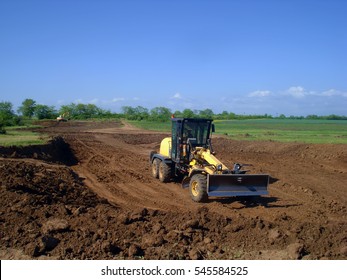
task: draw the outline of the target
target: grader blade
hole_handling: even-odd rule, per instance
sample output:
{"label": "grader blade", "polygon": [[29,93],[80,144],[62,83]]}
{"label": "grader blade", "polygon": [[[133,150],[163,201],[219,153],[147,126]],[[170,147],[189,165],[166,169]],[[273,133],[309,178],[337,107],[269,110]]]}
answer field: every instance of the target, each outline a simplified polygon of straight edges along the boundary
{"label": "grader blade", "polygon": [[269,175],[260,175],[238,174],[224,174],[220,175],[207,175],[207,188],[208,196],[221,197],[249,196],[254,196],[267,195],[268,191],[267,189],[269,182]]}

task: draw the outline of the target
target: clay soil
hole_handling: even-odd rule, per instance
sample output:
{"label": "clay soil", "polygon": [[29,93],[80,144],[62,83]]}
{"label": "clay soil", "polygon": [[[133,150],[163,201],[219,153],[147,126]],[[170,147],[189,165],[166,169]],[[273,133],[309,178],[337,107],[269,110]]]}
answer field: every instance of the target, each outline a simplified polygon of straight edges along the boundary
{"label": "clay soil", "polygon": [[69,122],[64,123],[46,122],[40,131],[51,135],[53,140],[49,144],[42,146],[0,148],[0,259],[347,259],[347,210],[346,206],[347,158],[347,145],[318,145],[294,143],[232,141],[222,137],[214,137],[213,141],[216,154],[226,165],[231,166],[236,162],[253,164],[250,173],[265,173],[271,175],[269,195],[257,198],[247,198],[209,199],[208,203],[195,203],[191,200],[187,189],[182,189],[179,182],[162,183],[152,177],[149,162],[150,151],[159,149],[160,140],[168,134],[141,130],[119,122]]}

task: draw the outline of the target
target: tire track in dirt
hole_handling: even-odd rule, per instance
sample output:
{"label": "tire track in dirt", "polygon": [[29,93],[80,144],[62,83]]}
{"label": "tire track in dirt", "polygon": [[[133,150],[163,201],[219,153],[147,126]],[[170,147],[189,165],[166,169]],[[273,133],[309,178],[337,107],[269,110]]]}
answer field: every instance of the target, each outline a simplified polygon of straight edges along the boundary
{"label": "tire track in dirt", "polygon": [[[132,128],[129,131],[127,125],[121,128],[93,130],[92,135],[88,134],[88,144],[82,144],[85,148],[89,147],[89,151],[93,151],[93,157],[88,161],[87,166],[91,165],[102,166],[102,162],[97,162],[96,155],[103,157],[108,170],[104,176],[103,183],[107,184],[108,188],[119,194],[117,198],[113,197],[112,199],[123,205],[130,205],[135,208],[145,206],[151,208],[165,209],[169,211],[187,211],[197,209],[196,204],[191,202],[187,191],[181,189],[178,183],[163,184],[151,177],[148,162],[149,151],[156,149],[164,135]],[[316,213],[324,202],[318,195],[313,202],[310,187],[292,187],[302,182],[287,183],[282,181],[269,186],[273,197],[278,196],[279,199],[261,198],[251,201],[241,201],[237,199],[221,200],[213,200],[207,205],[211,210],[224,215],[233,215],[235,209],[246,211],[249,215],[256,216],[261,212],[267,216],[265,209],[284,208],[297,208],[293,213],[301,220],[312,215],[320,216]],[[267,160],[260,154],[261,162],[253,156],[258,154],[256,151],[251,154],[244,156],[246,162],[251,162],[259,169],[265,170]],[[297,167],[290,162],[288,172],[304,177],[308,176],[299,171],[305,166]],[[221,160],[231,163],[224,153],[220,155]],[[252,144],[249,149],[259,150],[256,144]],[[281,153],[290,151],[289,146],[280,151]],[[118,177],[120,182],[112,182],[112,177]],[[157,138],[157,142],[147,141],[151,137]],[[274,174],[284,172],[277,169]],[[96,170],[94,172],[101,172],[103,168]],[[111,153],[116,160],[111,160]],[[269,166],[270,173],[274,166]],[[284,178],[291,180],[286,174]],[[334,216],[331,212],[326,214]],[[305,209],[302,214],[300,209]]]}
{"label": "tire track in dirt", "polygon": [[[270,196],[251,199],[232,198],[228,199],[210,199],[208,203],[198,204],[192,202],[187,190],[182,190],[179,183],[170,183],[164,184],[151,177],[148,160],[150,150],[158,150],[161,140],[169,134],[142,130],[125,125],[121,127],[106,127],[86,129],[77,134],[84,145],[69,141],[72,147],[81,146],[76,148],[76,154],[84,168],[94,176],[99,182],[98,188],[106,188],[108,192],[105,197],[129,211],[137,211],[142,207],[179,213],[195,212],[203,205],[213,212],[226,217],[233,217],[237,219],[260,219],[269,223],[282,224],[285,220],[289,225],[288,232],[296,231],[302,227],[307,227],[307,222],[312,223],[316,227],[325,227],[327,222],[346,225],[346,202],[344,186],[342,182],[347,179],[347,170],[345,145],[312,145],[293,143],[259,142],[232,141],[222,137],[213,137],[213,145],[218,157],[229,166],[236,162],[253,164],[253,173],[268,173],[278,180],[269,186]],[[333,189],[329,189],[329,185],[336,185]],[[102,191],[94,190],[102,196]],[[91,160],[86,163],[88,155]],[[97,154],[102,155],[98,159]]]}
{"label": "tire track in dirt", "polygon": [[[101,154],[96,147],[90,147],[89,143],[85,143],[81,138],[75,140],[80,147],[88,147],[91,154],[87,159],[80,162],[80,167],[75,168],[77,172],[82,171],[84,177],[88,178],[87,184],[92,184],[97,182],[97,187],[92,187],[92,189],[105,198],[129,210],[137,210],[145,207],[151,209],[157,209],[171,211],[187,211],[187,205],[192,204],[188,195],[178,184],[173,183],[163,184],[151,177],[150,173],[148,160],[149,150],[139,147],[135,148],[131,145],[115,141],[110,141],[109,137],[102,135],[96,135],[94,143],[100,143],[104,150]],[[78,149],[73,143],[72,145],[73,149]],[[104,192],[105,186],[108,191]],[[107,145],[111,142],[113,145]],[[104,151],[107,146],[107,152]]]}

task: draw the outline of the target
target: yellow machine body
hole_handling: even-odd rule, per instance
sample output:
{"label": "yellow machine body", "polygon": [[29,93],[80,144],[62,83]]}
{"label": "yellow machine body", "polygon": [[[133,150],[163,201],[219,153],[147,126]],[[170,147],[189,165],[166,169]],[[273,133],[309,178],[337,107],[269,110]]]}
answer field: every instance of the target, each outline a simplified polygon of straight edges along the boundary
{"label": "yellow machine body", "polygon": [[[228,169],[218,158],[213,155],[210,150],[202,147],[196,147],[195,151],[193,153],[194,158],[191,161],[189,165],[190,165],[192,169],[190,173],[195,169],[199,169],[203,168],[206,172],[208,174],[222,174],[224,170],[228,170]],[[206,165],[207,162],[210,165]]]}
{"label": "yellow machine body", "polygon": [[168,137],[164,138],[161,142],[160,147],[160,151],[159,153],[164,156],[170,158],[171,158],[171,141],[172,143],[171,137]]}
{"label": "yellow machine body", "polygon": [[206,119],[200,119],[178,118],[172,120],[173,124],[172,129],[172,136],[164,138],[161,142],[159,153],[151,152],[150,157],[150,162],[152,166],[152,175],[163,182],[168,182],[172,177],[184,176],[182,183],[182,187],[190,189],[192,199],[197,202],[204,202],[209,196],[220,197],[243,196],[255,196],[268,194],[269,175],[263,174],[245,174],[248,170],[240,170],[246,165],[235,163],[233,169],[230,169],[216,157],[211,144],[211,131],[215,132],[212,124],[212,120]]}

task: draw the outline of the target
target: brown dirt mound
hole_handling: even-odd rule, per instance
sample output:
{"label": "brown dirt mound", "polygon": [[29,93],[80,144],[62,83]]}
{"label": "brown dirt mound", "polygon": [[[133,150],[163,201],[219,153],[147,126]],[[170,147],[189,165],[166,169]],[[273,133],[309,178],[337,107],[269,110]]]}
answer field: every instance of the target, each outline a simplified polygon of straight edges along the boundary
{"label": "brown dirt mound", "polygon": [[7,158],[31,158],[46,161],[46,162],[61,163],[69,166],[77,164],[77,160],[73,154],[68,144],[64,141],[62,137],[58,136],[52,139],[48,144],[44,145],[36,145],[21,147],[14,146],[8,147],[0,147],[0,157]]}
{"label": "brown dirt mound", "polygon": [[[209,212],[208,208],[202,207],[198,208],[196,212],[184,213],[178,223],[176,213],[168,213],[156,210],[143,209],[135,212],[122,211],[117,207],[101,199],[88,189],[70,168],[62,166],[31,162],[0,160],[0,175],[2,179],[1,194],[1,221],[3,225],[3,237],[0,244],[4,248],[16,248],[22,250],[28,258],[83,259],[130,258],[171,259],[232,258],[237,252],[239,244],[232,242],[232,235],[245,229],[254,229],[258,236],[261,230],[256,219],[245,222],[242,218],[237,221]],[[239,235],[241,239],[249,240],[250,236]],[[264,230],[262,238],[266,240],[267,235]]]}
{"label": "brown dirt mound", "polygon": [[214,138],[214,147],[219,158],[229,166],[236,162],[253,163],[253,172],[269,173],[275,180],[270,186],[270,196],[251,199],[247,198],[210,199],[208,203],[198,204],[191,201],[188,192],[174,182],[164,184],[152,178],[148,161],[149,152],[157,148],[162,138],[166,135],[123,127],[118,123],[103,123],[98,129],[97,124],[67,122],[63,125],[51,123],[43,130],[54,135],[64,135],[46,146],[37,146],[25,148],[0,148],[0,215],[2,229],[0,241],[0,259],[16,258],[91,259],[322,259],[347,259],[347,237],[345,182],[347,178],[347,154],[345,145],[312,145],[289,143],[232,141],[222,138]]}

